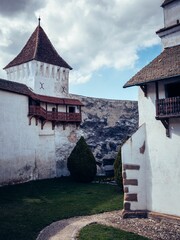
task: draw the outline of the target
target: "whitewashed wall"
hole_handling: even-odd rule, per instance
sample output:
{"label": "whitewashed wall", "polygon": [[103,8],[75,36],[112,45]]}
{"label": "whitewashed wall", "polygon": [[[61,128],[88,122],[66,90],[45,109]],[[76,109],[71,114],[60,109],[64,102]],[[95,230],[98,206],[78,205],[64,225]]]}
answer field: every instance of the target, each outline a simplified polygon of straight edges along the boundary
{"label": "whitewashed wall", "polygon": [[[170,138],[166,137],[165,128],[161,122],[155,119],[155,84],[148,84],[148,98],[144,97],[144,93],[140,89],[139,96],[139,118],[140,124],[146,122],[146,140],[148,148],[148,156],[146,165],[147,179],[147,209],[152,211],[169,214],[180,216],[180,209],[179,205],[180,193],[179,189],[180,177],[180,164],[179,160],[180,152],[180,119],[170,119]],[[165,95],[162,83],[159,88],[160,90],[160,96]]]}
{"label": "whitewashed wall", "polygon": [[[175,46],[179,44],[180,40],[180,27],[178,24],[180,21],[180,1],[175,1],[170,4],[168,4],[163,8],[164,14],[164,27],[167,29],[163,29],[166,31],[162,31],[159,33],[158,34],[162,41],[164,48]],[[173,29],[172,27],[173,25]]]}
{"label": "whitewashed wall", "polygon": [[10,184],[38,179],[50,178],[69,175],[66,165],[67,158],[75,145],[80,136],[81,133],[75,124],[67,125],[64,130],[61,124],[52,131],[52,125],[49,121],[45,124],[42,131],[40,122],[36,127],[34,117],[31,121],[31,125],[29,125],[28,112],[28,98],[25,96],[3,91],[0,91],[0,111],[1,112],[0,129],[0,185]]}
{"label": "whitewashed wall", "polygon": [[[180,119],[170,119],[170,138],[166,137],[165,129],[161,121],[155,120],[155,84],[148,84],[148,95],[147,99],[141,89],[139,91],[139,121],[140,125],[146,122],[146,141],[145,139],[146,152],[145,159],[142,160],[142,155],[133,149],[142,139],[144,135],[139,136],[138,131],[134,134],[130,140],[132,145],[129,147],[128,141],[123,147],[123,164],[128,161],[132,164],[138,164],[141,166],[143,161],[145,161],[144,170],[145,176],[141,179],[138,178],[139,173],[137,172],[137,176],[132,176],[140,181],[146,182],[146,185],[142,185],[143,191],[146,195],[147,203],[147,210],[162,213],[180,216],[179,200],[180,198],[180,163],[179,159],[180,153]],[[131,204],[133,210],[144,210],[144,202],[140,202],[136,203]],[[164,97],[164,88],[162,83],[159,87],[161,97]]]}
{"label": "whitewashed wall", "polygon": [[[124,204],[129,203],[130,203],[130,210],[143,210],[147,209],[146,188],[147,190],[146,181],[147,172],[146,169],[146,164],[148,156],[147,152],[146,137],[146,127],[144,123],[128,140],[122,147],[123,170],[123,174],[124,190],[125,194],[124,195]],[[136,196],[137,200],[134,199],[130,197],[132,196]],[[133,166],[139,166],[139,169],[138,169]]]}
{"label": "whitewashed wall", "polygon": [[[159,37],[161,37],[162,43],[164,47],[164,48],[171,47],[178,45],[178,44],[180,41],[180,26],[178,27],[177,28],[178,31],[171,32],[173,31],[171,30],[167,31],[166,34],[159,34],[158,33]],[[169,34],[170,33],[172,34]]]}
{"label": "whitewashed wall", "polygon": [[57,97],[68,97],[69,89],[69,69],[52,65],[47,63],[40,62],[35,60],[31,61],[23,64],[6,69],[7,75],[7,79],[13,81],[25,84],[29,87],[36,93],[42,95],[52,96]]}
{"label": "whitewashed wall", "polygon": [[165,27],[168,27],[176,24],[178,19],[180,22],[180,2],[176,1],[172,2],[174,3],[169,4],[164,7],[164,23]]}

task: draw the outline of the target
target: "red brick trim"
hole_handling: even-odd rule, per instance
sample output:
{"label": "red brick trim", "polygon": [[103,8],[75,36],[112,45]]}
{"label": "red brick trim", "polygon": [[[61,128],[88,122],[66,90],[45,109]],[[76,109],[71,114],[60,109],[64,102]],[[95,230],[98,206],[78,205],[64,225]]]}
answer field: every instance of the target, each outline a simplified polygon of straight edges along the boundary
{"label": "red brick trim", "polygon": [[137,196],[137,194],[131,193],[125,193],[124,196],[124,201],[137,202],[138,201]]}
{"label": "red brick trim", "polygon": [[124,205],[124,210],[129,211],[130,211],[130,206],[132,205],[128,202],[125,202]]}
{"label": "red brick trim", "polygon": [[139,148],[140,153],[143,154],[144,154],[145,150],[145,146],[147,146],[145,144],[145,140],[142,146],[142,147]]}
{"label": "red brick trim", "polygon": [[124,205],[124,209],[122,213],[122,217],[125,219],[126,218],[144,218],[157,219],[161,221],[161,220],[170,222],[176,224],[180,225],[180,217],[172,215],[159,213],[157,212],[153,212],[146,210],[130,210],[130,204],[129,202],[125,202]]}
{"label": "red brick trim", "polygon": [[123,179],[123,184],[125,185],[129,185],[138,186],[138,180],[136,179]]}
{"label": "red brick trim", "polygon": [[122,211],[122,217],[123,219],[130,218],[147,218],[148,216],[148,211],[146,210],[137,210],[135,211],[127,210],[124,209],[123,213]]}
{"label": "red brick trim", "polygon": [[148,215],[149,218],[153,219],[157,219],[161,221],[161,220],[165,221],[163,220],[167,221],[166,220],[169,222],[176,223],[180,225],[180,217],[172,215],[159,213],[155,212],[149,212]]}
{"label": "red brick trim", "polygon": [[139,170],[140,169],[140,165],[126,164],[124,164],[123,167],[124,170]]}
{"label": "red brick trim", "polygon": [[124,193],[128,193],[129,192],[129,188],[127,187],[124,188]]}
{"label": "red brick trim", "polygon": [[123,171],[122,176],[123,179],[126,179],[127,177],[127,175],[125,171]]}

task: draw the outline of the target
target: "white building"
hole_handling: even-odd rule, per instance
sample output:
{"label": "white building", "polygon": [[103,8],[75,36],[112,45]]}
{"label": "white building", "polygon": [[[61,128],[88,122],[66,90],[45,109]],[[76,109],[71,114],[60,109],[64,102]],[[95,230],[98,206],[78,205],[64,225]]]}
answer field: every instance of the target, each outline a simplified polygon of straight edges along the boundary
{"label": "white building", "polygon": [[141,70],[126,83],[124,87],[139,86],[139,128],[135,134],[123,145],[122,150],[123,168],[124,194],[124,217],[131,217],[135,215],[147,216],[148,214],[161,215],[180,217],[180,206],[179,202],[180,198],[180,0],[165,0],[162,5],[164,13],[164,27],[157,32],[162,41],[164,48],[161,54]]}
{"label": "white building", "polygon": [[35,179],[50,178],[69,174],[66,164],[67,158],[75,145],[80,136],[80,131],[77,129],[81,121],[81,109],[82,103],[78,100],[69,97],[68,82],[69,84],[69,70],[72,69],[58,54],[40,25],[40,18],[39,24],[18,56],[8,64],[5,68],[8,80],[0,79],[0,110],[1,114],[0,125],[0,185],[9,184],[27,181]]}

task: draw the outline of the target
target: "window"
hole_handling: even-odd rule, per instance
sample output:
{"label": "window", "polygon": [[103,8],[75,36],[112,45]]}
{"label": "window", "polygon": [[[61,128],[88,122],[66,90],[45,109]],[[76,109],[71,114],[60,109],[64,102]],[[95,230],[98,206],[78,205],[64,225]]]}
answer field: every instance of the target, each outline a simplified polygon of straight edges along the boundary
{"label": "window", "polygon": [[69,113],[75,113],[75,107],[74,106],[72,107],[73,106],[69,107]]}
{"label": "window", "polygon": [[165,85],[165,87],[166,97],[168,98],[180,96],[180,82],[177,82],[173,83]]}

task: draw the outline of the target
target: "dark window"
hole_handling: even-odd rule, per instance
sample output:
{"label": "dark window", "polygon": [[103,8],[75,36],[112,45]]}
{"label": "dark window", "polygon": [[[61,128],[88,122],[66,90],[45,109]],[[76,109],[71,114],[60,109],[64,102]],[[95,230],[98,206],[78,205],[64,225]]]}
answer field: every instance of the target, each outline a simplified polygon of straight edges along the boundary
{"label": "dark window", "polygon": [[173,97],[180,96],[180,82],[178,82],[174,83],[165,85],[166,97],[168,98]]}
{"label": "dark window", "polygon": [[75,113],[75,107],[69,107],[69,113]]}
{"label": "dark window", "polygon": [[29,104],[35,106],[40,106],[40,102],[38,101],[36,101],[30,98],[29,100]]}

